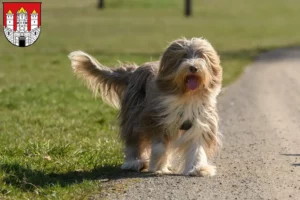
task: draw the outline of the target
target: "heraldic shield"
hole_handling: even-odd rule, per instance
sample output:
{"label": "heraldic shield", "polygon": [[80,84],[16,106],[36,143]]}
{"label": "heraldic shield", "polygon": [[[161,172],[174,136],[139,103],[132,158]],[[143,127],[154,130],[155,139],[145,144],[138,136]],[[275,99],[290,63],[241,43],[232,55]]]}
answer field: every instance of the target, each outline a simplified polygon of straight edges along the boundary
{"label": "heraldic shield", "polygon": [[40,33],[41,23],[41,2],[3,2],[3,18],[4,34],[8,41],[12,44],[19,47],[26,47],[31,45],[35,43],[39,37]]}

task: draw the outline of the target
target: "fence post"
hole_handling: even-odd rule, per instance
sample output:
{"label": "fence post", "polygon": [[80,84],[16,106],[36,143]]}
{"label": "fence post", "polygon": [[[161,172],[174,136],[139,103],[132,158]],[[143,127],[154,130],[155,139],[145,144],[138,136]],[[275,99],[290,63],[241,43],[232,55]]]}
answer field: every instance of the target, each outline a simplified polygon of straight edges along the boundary
{"label": "fence post", "polygon": [[104,0],[98,0],[98,8],[103,9],[104,7]]}
{"label": "fence post", "polygon": [[191,15],[192,11],[191,9],[192,5],[191,7],[192,1],[193,0],[185,0],[185,16],[187,16],[187,17]]}

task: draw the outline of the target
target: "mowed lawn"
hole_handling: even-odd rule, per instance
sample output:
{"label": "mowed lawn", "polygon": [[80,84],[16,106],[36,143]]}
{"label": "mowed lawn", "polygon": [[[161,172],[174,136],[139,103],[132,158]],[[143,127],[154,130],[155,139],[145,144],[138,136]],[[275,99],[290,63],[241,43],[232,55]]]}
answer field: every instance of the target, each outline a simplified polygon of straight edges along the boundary
{"label": "mowed lawn", "polygon": [[233,0],[208,0],[194,1],[194,12],[192,17],[188,18],[183,17],[183,0],[106,0],[106,10],[96,10],[96,0],[49,0],[42,3],[42,26],[40,39],[30,48],[18,48],[11,45],[5,38],[2,31],[0,35],[0,199],[81,199],[101,193],[101,183],[98,178],[118,175],[123,156],[117,134],[116,111],[94,98],[81,81],[73,75],[67,56],[71,51],[81,49],[91,54],[104,64],[112,66],[118,65],[118,61],[142,63],[146,61],[158,59],[169,42],[180,37],[204,37],[210,40],[220,54],[224,71],[224,85],[234,81],[241,73],[244,67],[261,52],[281,47],[300,45],[299,7],[300,0],[253,0],[249,1]]}

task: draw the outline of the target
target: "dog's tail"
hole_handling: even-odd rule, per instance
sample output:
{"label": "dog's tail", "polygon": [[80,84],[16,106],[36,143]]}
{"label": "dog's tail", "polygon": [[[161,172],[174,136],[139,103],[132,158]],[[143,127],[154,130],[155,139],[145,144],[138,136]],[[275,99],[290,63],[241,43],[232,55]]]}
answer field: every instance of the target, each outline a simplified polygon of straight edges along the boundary
{"label": "dog's tail", "polygon": [[79,51],[75,51],[71,53],[70,52],[69,57],[74,73],[85,80],[88,86],[96,96],[100,95],[105,102],[112,106],[116,108],[120,108],[120,103],[124,93],[125,89],[128,84],[130,75],[134,72],[137,67],[136,65],[123,65],[117,68],[111,69],[102,65],[94,58],[86,53]]}

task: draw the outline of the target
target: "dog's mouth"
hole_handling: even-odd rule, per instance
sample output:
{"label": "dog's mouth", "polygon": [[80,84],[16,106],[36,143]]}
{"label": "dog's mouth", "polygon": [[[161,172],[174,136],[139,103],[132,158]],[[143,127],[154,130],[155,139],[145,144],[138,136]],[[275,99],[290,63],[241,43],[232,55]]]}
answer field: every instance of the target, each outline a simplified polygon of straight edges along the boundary
{"label": "dog's mouth", "polygon": [[200,83],[199,77],[195,75],[188,75],[187,77],[186,75],[185,82],[185,83],[188,89],[190,90],[194,90],[198,88]]}

